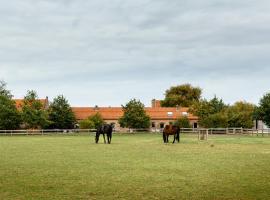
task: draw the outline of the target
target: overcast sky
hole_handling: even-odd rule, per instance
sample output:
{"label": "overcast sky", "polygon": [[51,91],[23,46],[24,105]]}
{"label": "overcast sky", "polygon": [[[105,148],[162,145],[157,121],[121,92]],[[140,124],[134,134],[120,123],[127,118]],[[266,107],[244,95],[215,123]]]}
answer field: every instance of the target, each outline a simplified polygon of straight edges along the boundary
{"label": "overcast sky", "polygon": [[8,87],[16,98],[22,98],[29,89],[36,90],[41,98],[48,96],[52,100],[57,94],[64,94],[73,106],[120,106],[132,98],[139,99],[148,107],[152,98],[160,99],[164,98],[164,93],[170,86],[179,84],[190,83],[203,89],[203,98],[212,98],[215,94],[227,103],[232,103],[241,100],[257,103],[263,94],[270,91],[270,0],[264,0],[90,0],[12,0],[0,2],[0,78],[8,83]]}

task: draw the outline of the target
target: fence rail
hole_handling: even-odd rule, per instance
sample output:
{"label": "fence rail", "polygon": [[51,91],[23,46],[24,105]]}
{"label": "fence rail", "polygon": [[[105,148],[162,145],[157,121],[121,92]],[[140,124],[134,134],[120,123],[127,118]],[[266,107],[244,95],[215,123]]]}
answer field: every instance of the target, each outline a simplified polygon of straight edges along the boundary
{"label": "fence rail", "polygon": [[57,134],[66,134],[87,133],[94,132],[97,130],[95,129],[41,129],[39,130],[0,130],[0,135],[35,135],[40,135]]}
{"label": "fence rail", "polygon": [[[207,128],[209,129],[203,128],[182,128],[179,130],[183,133],[192,134],[199,134],[203,132],[208,132],[206,133],[210,135],[215,134],[224,134],[231,135],[240,134],[257,135],[262,135],[262,136],[266,135],[270,136],[270,129],[255,129],[233,128]],[[96,132],[96,129],[41,129],[39,130],[0,130],[0,135],[40,135],[59,134],[70,134],[87,133]],[[164,129],[153,129],[149,128],[151,129],[128,129],[124,132],[134,133],[135,132],[149,132],[162,133]],[[114,132],[123,132],[123,131],[115,129]]]}

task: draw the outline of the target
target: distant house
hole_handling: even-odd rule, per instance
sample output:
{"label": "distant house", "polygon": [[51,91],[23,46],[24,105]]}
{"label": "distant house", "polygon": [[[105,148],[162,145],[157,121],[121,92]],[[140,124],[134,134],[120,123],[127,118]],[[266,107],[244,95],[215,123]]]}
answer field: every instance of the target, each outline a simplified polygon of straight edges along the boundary
{"label": "distant house", "polygon": [[[192,127],[197,129],[198,125],[198,117],[193,115],[188,112],[189,108],[185,107],[161,107],[160,101],[153,99],[151,107],[145,107],[146,113],[150,116],[151,120],[151,127],[153,131],[158,130],[166,125],[171,123],[178,119],[178,118],[186,116],[190,121]],[[72,111],[73,111],[76,117],[77,121],[80,121],[86,119],[91,116],[97,113],[101,114],[102,117],[106,123],[114,123],[116,130],[121,130],[120,124],[118,122],[119,118],[123,116],[123,112],[122,107],[100,107],[96,106],[94,107],[72,107]],[[49,103],[48,96],[44,99],[38,99],[42,104],[44,109],[48,109]],[[23,103],[23,99],[14,99],[17,109],[21,110]]]}
{"label": "distant house", "polygon": [[[190,109],[186,107],[161,107],[160,104],[160,100],[154,100],[156,99],[152,100],[152,106],[150,107],[145,107],[145,109],[146,113],[150,116],[151,120],[151,127],[153,130],[162,128],[166,125],[178,119],[178,118],[186,116],[190,121],[192,127],[197,128],[198,126],[198,117],[193,115],[187,111]],[[123,116],[123,112],[122,107],[99,107],[95,106],[97,107],[72,107],[72,109],[78,121],[86,119],[90,116],[99,113],[107,123],[114,123],[117,130],[121,129],[121,128],[118,122],[118,119]]]}
{"label": "distant house", "polygon": [[252,128],[257,129],[269,129],[269,127],[261,120],[255,120],[254,123],[254,127]]}

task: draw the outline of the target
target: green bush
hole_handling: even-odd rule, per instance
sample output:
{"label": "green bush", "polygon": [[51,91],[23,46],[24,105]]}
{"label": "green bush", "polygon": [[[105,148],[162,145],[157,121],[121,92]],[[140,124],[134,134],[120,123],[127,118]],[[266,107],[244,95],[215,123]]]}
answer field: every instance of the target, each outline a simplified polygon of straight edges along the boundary
{"label": "green bush", "polygon": [[191,128],[190,122],[188,118],[185,116],[186,117],[182,117],[176,120],[174,124],[180,127],[181,128]]}
{"label": "green bush", "polygon": [[81,121],[80,120],[79,125],[80,129],[91,129],[95,128],[95,126],[94,122],[88,119],[86,119]]}
{"label": "green bush", "polygon": [[101,125],[105,123],[100,113],[96,113],[96,114],[89,117],[88,120],[92,121],[94,124],[94,128],[97,128]]}

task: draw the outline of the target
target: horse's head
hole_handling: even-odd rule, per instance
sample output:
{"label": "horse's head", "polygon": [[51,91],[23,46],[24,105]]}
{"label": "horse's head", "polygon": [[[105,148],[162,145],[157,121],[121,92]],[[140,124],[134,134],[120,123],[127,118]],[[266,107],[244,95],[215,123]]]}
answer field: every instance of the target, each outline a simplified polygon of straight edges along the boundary
{"label": "horse's head", "polygon": [[113,130],[115,126],[115,123],[110,123],[110,125],[112,128]]}

